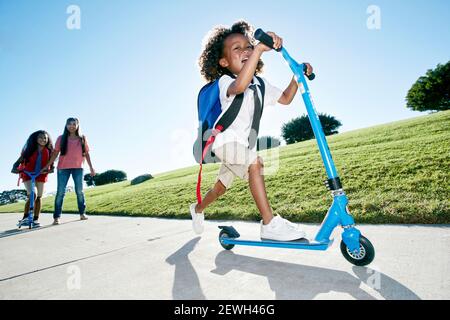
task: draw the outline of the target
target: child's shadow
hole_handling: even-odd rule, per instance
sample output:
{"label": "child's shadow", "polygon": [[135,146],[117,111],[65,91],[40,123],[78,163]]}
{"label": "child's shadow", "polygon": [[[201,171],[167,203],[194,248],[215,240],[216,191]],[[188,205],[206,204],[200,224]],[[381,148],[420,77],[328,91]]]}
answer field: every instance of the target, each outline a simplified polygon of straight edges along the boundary
{"label": "child's shadow", "polygon": [[364,267],[354,267],[353,270],[357,277],[347,272],[328,269],[275,261],[238,255],[230,251],[222,251],[215,258],[216,268],[212,272],[218,274],[223,275],[233,270],[237,270],[266,277],[267,277],[270,287],[275,293],[275,299],[303,299],[307,300],[315,298],[318,294],[325,293],[332,291],[346,293],[359,300],[372,300],[376,298],[360,288],[362,282],[366,282],[384,298],[389,299],[420,299],[416,294],[409,289],[393,279],[383,274]]}
{"label": "child's shadow", "polygon": [[182,300],[191,299],[202,300],[206,299],[201,289],[200,282],[195,270],[188,257],[189,253],[192,252],[198,242],[202,238],[196,237],[188,242],[182,247],[167,258],[165,261],[171,265],[175,265],[175,273],[172,291],[172,298],[175,300]]}
{"label": "child's shadow", "polygon": [[[14,229],[7,230],[0,232],[0,239],[3,238],[19,235],[31,232],[34,232],[54,227],[52,224],[44,225],[41,224],[39,227],[35,227],[31,229],[28,228],[28,226],[24,226],[20,229],[17,227]],[[81,221],[78,219],[76,220],[70,220],[59,224],[62,225]]]}

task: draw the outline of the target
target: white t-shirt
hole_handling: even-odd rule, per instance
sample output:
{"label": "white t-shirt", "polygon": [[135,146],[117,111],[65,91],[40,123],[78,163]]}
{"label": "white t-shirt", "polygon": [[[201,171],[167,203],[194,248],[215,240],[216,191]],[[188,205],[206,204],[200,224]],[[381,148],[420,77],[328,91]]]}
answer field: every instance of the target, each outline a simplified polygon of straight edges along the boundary
{"label": "white t-shirt", "polygon": [[[244,96],[241,108],[236,118],[230,126],[223,132],[217,135],[212,148],[213,151],[227,143],[233,142],[237,142],[247,147],[249,147],[248,139],[250,134],[254,111],[255,106],[253,90],[248,87],[244,92]],[[235,79],[227,75],[223,75],[219,80],[220,99],[222,111],[218,119],[220,119],[222,116],[231,105],[236,95],[231,95],[227,97],[228,88]],[[284,91],[274,86],[272,86],[265,78],[260,78],[264,81],[265,87],[264,108],[271,105],[275,105],[282,95]],[[257,85],[259,98],[262,104],[262,100],[259,80],[255,77],[253,77],[253,83]]]}

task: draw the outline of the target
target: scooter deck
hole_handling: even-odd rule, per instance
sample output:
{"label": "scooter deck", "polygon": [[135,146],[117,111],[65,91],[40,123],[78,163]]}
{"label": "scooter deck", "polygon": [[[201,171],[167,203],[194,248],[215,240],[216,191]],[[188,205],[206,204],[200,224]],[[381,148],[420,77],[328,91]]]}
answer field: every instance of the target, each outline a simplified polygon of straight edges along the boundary
{"label": "scooter deck", "polygon": [[220,226],[219,228],[224,230],[228,232],[229,237],[220,237],[220,242],[226,245],[236,245],[255,246],[264,247],[287,248],[291,249],[314,250],[326,250],[333,244],[333,240],[323,243],[315,241],[302,238],[302,239],[291,241],[280,241],[264,239],[259,240],[245,239],[238,239],[240,236],[238,232],[232,227],[226,227]]}
{"label": "scooter deck", "polygon": [[[19,221],[17,225],[17,226],[19,229],[23,227],[28,227],[28,228],[30,227],[30,223],[27,221]],[[32,229],[41,227],[40,223],[38,223],[32,222],[31,227]]]}
{"label": "scooter deck", "polygon": [[323,243],[311,242],[306,239],[302,240],[290,241],[283,241],[261,240],[262,241],[254,240],[248,240],[232,238],[222,238],[221,241],[223,244],[230,245],[238,245],[255,246],[264,247],[287,248],[294,249],[313,250],[317,250],[322,251],[327,249],[331,245],[333,241],[331,241],[328,243]]}

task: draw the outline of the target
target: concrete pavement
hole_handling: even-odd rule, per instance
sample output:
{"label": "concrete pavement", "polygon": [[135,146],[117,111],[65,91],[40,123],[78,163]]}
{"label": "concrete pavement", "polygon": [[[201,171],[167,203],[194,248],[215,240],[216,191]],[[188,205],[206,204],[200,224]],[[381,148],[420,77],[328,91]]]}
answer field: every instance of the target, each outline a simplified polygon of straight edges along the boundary
{"label": "concrete pavement", "polygon": [[[79,221],[77,215],[62,215],[62,225],[51,227],[52,217],[48,214],[42,214],[41,222],[44,227],[30,231],[26,229],[19,232],[15,226],[20,214],[0,214],[0,299],[259,299],[450,299],[450,226],[358,225],[359,229],[374,245],[376,252],[375,260],[368,267],[355,267],[345,260],[339,251],[340,234],[331,248],[323,252],[237,246],[231,251],[224,251],[218,241],[219,225],[233,225],[244,238],[256,238],[259,234],[259,224],[250,222],[220,221],[206,221],[205,231],[200,237],[193,233],[190,220],[95,216],[90,216],[88,221]],[[312,237],[319,226],[315,224],[304,224],[305,232]]]}

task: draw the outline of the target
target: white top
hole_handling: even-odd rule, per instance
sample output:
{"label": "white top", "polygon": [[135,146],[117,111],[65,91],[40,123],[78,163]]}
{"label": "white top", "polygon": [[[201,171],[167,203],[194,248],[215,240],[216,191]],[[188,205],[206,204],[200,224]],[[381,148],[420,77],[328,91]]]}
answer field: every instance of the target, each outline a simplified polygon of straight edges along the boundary
{"label": "white top", "polygon": [[[249,88],[251,84],[250,84],[244,92],[244,96],[241,108],[236,118],[230,126],[222,133],[218,134],[212,148],[213,151],[227,143],[233,142],[237,142],[247,147],[249,147],[248,139],[250,134],[254,111],[255,106],[253,90]],[[234,79],[228,75],[223,75],[219,80],[220,99],[222,111],[218,119],[220,119],[222,116],[231,105],[236,95],[231,95],[227,97],[228,88],[235,79]],[[265,79],[261,78],[265,84],[264,108],[271,105],[275,105],[282,95],[283,91],[277,87],[273,86]],[[259,97],[262,104],[260,84],[259,80],[255,77],[253,77],[253,83],[257,84]],[[252,148],[256,150],[256,145]]]}

